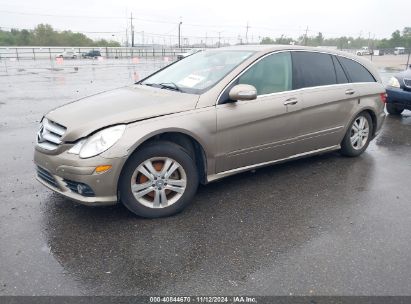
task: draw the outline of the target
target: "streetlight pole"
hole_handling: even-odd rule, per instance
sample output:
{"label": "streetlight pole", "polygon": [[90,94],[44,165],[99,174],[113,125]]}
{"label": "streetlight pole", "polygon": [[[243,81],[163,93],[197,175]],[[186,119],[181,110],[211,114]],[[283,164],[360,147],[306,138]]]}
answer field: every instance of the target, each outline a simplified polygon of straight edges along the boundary
{"label": "streetlight pole", "polygon": [[178,31],[178,47],[181,48],[181,29],[182,21],[179,22]]}

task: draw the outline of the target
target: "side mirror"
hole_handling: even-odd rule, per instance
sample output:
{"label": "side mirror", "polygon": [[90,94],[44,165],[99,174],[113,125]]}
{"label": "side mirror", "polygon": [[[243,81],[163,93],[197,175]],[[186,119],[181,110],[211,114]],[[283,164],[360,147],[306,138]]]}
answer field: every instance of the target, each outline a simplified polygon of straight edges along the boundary
{"label": "side mirror", "polygon": [[229,96],[231,100],[235,101],[248,100],[253,100],[257,98],[257,91],[255,87],[251,85],[243,84],[238,84],[233,87],[229,92]]}

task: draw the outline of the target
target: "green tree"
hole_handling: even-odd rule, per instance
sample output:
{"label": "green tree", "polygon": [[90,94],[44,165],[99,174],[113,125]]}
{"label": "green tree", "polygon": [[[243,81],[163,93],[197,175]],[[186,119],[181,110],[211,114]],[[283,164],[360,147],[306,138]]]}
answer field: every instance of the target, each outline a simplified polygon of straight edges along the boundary
{"label": "green tree", "polygon": [[56,39],[56,33],[53,29],[51,25],[47,24],[38,24],[33,31],[33,38],[35,45],[49,46],[53,46],[58,45]]}
{"label": "green tree", "polygon": [[324,39],[324,38],[321,32],[319,32],[317,36],[315,38],[315,42],[316,46],[319,46],[323,45]]}
{"label": "green tree", "polygon": [[82,33],[76,33],[69,31],[65,31],[59,32],[53,29],[51,25],[45,24],[38,24],[34,30],[24,30],[12,29],[9,31],[0,30],[0,46],[96,46],[101,47],[110,46],[117,47],[121,45],[115,41],[109,41],[102,39],[94,41]]}
{"label": "green tree", "polygon": [[411,27],[405,27],[403,30],[403,39],[406,47],[410,48],[411,46]]}
{"label": "green tree", "polygon": [[402,46],[402,42],[403,42],[401,38],[401,34],[399,30],[396,30],[396,31],[392,33],[391,38],[391,44],[393,47],[398,46]]}
{"label": "green tree", "polygon": [[272,38],[268,37],[264,37],[261,41],[260,44],[275,44],[275,42]]}

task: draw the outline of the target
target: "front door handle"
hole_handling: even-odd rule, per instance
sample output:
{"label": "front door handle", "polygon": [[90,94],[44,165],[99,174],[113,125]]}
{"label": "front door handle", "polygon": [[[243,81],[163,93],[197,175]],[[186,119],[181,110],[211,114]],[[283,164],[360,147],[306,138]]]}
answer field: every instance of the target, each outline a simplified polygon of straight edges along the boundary
{"label": "front door handle", "polygon": [[356,92],[352,89],[347,89],[345,92],[346,95],[352,95]]}
{"label": "front door handle", "polygon": [[294,97],[293,97],[291,98],[290,98],[284,101],[286,102],[282,103],[287,106],[288,105],[294,105],[298,103],[298,99]]}

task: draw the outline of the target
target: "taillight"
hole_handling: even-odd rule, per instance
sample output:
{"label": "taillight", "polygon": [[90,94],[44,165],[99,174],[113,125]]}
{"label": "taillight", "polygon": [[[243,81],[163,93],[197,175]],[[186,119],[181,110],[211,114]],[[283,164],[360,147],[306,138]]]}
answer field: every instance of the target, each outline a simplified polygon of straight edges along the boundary
{"label": "taillight", "polygon": [[381,93],[380,96],[382,102],[385,103],[387,102],[387,94],[385,93]]}

